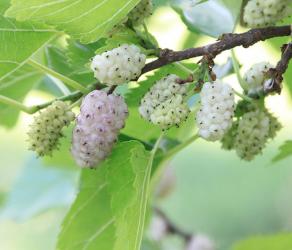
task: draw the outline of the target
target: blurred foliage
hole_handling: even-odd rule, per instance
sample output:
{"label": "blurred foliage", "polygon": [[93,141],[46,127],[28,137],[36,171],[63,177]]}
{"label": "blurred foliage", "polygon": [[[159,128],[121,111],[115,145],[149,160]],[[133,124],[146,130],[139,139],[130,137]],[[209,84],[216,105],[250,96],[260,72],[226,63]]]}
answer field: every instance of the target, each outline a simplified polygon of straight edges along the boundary
{"label": "blurred foliage", "polygon": [[290,250],[292,245],[292,234],[290,233],[291,234],[285,233],[287,234],[281,234],[269,236],[259,236],[248,239],[235,244],[233,248],[231,249],[236,250]]}
{"label": "blurred foliage", "polygon": [[279,147],[279,153],[273,158],[273,162],[276,162],[286,158],[292,156],[292,142],[291,140],[287,140],[289,141],[284,142],[284,144]]}

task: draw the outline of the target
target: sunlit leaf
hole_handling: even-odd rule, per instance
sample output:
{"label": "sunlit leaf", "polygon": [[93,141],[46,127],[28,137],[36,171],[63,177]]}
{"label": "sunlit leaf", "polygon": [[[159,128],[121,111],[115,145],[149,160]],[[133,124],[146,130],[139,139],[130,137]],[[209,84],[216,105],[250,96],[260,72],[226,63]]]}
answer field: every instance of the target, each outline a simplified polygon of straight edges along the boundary
{"label": "sunlit leaf", "polygon": [[[29,91],[42,79],[42,75],[38,71],[34,70],[31,66],[25,65],[20,68],[12,73],[3,80],[0,80],[0,94],[11,98],[20,102],[22,102]],[[15,125],[17,121],[20,111],[12,107],[0,103],[0,116],[6,119],[0,119],[0,125],[3,125],[7,127],[11,127]]]}
{"label": "sunlit leaf", "polygon": [[[51,39],[55,36],[55,31],[52,29],[44,25],[37,24],[30,22],[26,22],[20,23],[8,18],[6,18],[1,15],[0,16],[0,81],[3,80],[19,68],[35,53],[45,44]],[[7,1],[5,0],[0,7],[0,13],[3,13],[7,6]]]}
{"label": "sunlit leaf", "polygon": [[6,13],[8,17],[15,17],[18,21],[31,20],[42,22],[53,25],[58,29],[66,32],[75,38],[80,40],[84,43],[88,43],[96,41],[100,38],[108,34],[109,31],[117,24],[122,22],[130,11],[140,0],[88,0],[84,1],[78,0],[75,1],[67,0],[56,1],[52,0],[29,0],[25,1],[21,0],[13,0],[11,6]]}
{"label": "sunlit leaf", "polygon": [[292,245],[292,234],[290,233],[282,233],[282,234],[267,236],[263,236],[253,237],[249,239],[241,241],[237,243],[233,246],[232,250],[290,250]]}
{"label": "sunlit leaf", "polygon": [[277,155],[273,158],[273,162],[276,162],[284,159],[288,157],[292,156],[292,141],[290,140],[287,141],[283,143],[285,144],[283,144],[279,147],[279,151]]}
{"label": "sunlit leaf", "polygon": [[84,169],[82,172],[80,191],[71,209],[63,223],[62,230],[59,236],[58,249],[62,250],[64,249],[77,250],[84,249],[91,250],[96,249],[119,250],[139,250],[142,239],[142,235],[148,196],[145,192],[147,192],[147,179],[150,174],[151,162],[149,153],[143,147],[140,143],[133,141],[129,141],[118,144],[109,158],[96,170]]}

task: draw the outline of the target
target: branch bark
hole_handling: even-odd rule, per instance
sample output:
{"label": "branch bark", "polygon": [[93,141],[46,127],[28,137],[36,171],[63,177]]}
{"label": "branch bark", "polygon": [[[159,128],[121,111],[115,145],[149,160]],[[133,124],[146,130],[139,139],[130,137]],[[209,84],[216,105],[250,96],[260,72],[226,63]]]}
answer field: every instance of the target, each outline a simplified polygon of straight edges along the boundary
{"label": "branch bark", "polygon": [[184,241],[189,241],[192,237],[193,235],[184,231],[178,227],[173,223],[171,221],[164,212],[160,209],[156,207],[155,206],[155,211],[165,222],[167,226],[167,232],[171,234],[175,234],[180,236],[186,240]]}
{"label": "branch bark", "polygon": [[275,68],[270,69],[268,73],[271,78],[270,84],[267,87],[266,85],[264,90],[266,93],[275,92],[280,93],[282,88],[282,86],[283,76],[287,69],[290,61],[292,57],[292,42],[288,44],[283,45],[282,50],[282,55],[280,60],[277,64]]}
{"label": "branch bark", "polygon": [[174,51],[167,49],[163,49],[160,51],[160,55],[158,59],[146,64],[142,71],[142,74],[153,70],[174,62],[206,55],[213,58],[222,52],[233,48],[238,46],[242,46],[246,48],[260,41],[263,41],[275,37],[290,36],[291,32],[291,25],[286,26],[270,27],[252,29],[246,32],[239,34],[227,33],[229,34],[224,34],[219,38],[217,42],[204,46],[195,48],[191,48],[181,51]]}

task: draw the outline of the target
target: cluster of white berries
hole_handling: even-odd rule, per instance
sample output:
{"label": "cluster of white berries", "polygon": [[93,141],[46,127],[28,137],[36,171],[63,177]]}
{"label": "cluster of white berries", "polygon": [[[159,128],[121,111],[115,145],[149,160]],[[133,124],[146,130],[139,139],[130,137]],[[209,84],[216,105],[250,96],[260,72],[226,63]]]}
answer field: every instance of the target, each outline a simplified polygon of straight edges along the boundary
{"label": "cluster of white berries", "polygon": [[185,103],[184,98],[187,92],[188,87],[187,84],[178,84],[179,77],[175,75],[171,74],[156,82],[145,95],[141,101],[139,111],[142,117],[152,123],[161,127],[162,130],[166,130],[174,125],[179,125],[182,121],[186,120],[189,113],[189,106]]}
{"label": "cluster of white berries", "polygon": [[245,88],[248,95],[254,97],[261,95],[263,92],[267,84],[269,84],[269,78],[267,74],[270,68],[274,68],[273,67],[270,63],[266,62],[261,62],[256,64],[255,64],[249,69],[248,69],[244,75]]}
{"label": "cluster of white berries", "polygon": [[262,27],[276,24],[277,22],[281,20],[287,16],[291,13],[291,8],[287,5],[292,1],[290,0],[249,0],[244,8],[243,19],[247,26],[252,27]]}
{"label": "cluster of white berries", "polygon": [[146,59],[145,55],[141,53],[140,48],[135,45],[124,44],[112,50],[108,51],[96,56],[92,59],[91,68],[94,72],[95,76],[100,82],[109,86],[116,85],[128,82],[138,77],[141,73],[141,71],[145,64]]}
{"label": "cluster of white berries", "polygon": [[215,248],[213,241],[207,236],[202,234],[197,234],[192,237],[187,245],[186,250],[214,250]]}
{"label": "cluster of white berries", "polygon": [[197,112],[196,119],[199,130],[199,135],[203,138],[210,141],[214,141],[222,139],[225,133],[229,130],[232,125],[232,121],[233,119],[235,106],[234,95],[232,88],[229,85],[225,84],[218,80],[214,82],[207,82],[204,84],[200,94],[201,98],[201,106],[199,111]]}
{"label": "cluster of white berries", "polygon": [[30,126],[30,130],[28,131],[28,135],[29,149],[34,151],[40,156],[51,155],[52,151],[58,147],[59,138],[63,136],[62,131],[63,127],[68,126],[70,122],[74,120],[75,116],[73,112],[69,110],[69,106],[65,103],[61,101],[56,101],[45,109],[39,112],[39,114],[34,117],[34,121]]}
{"label": "cluster of white berries", "polygon": [[139,4],[130,12],[128,16],[134,25],[138,25],[142,24],[145,18],[149,17],[152,13],[153,6],[152,4],[152,0],[141,0]]}
{"label": "cluster of white berries", "polygon": [[77,118],[77,124],[73,131],[73,139],[71,152],[77,164],[82,167],[95,167],[109,155],[115,142],[116,142],[119,130],[124,127],[126,119],[128,115],[128,110],[123,98],[112,94],[109,95],[103,91],[95,90],[88,94],[84,99],[81,105],[80,112]]}
{"label": "cluster of white berries", "polygon": [[222,140],[223,148],[230,150],[233,149],[235,150],[240,158],[248,161],[252,160],[255,156],[261,153],[266,144],[268,140],[274,138],[277,133],[281,127],[281,125],[276,118],[265,110],[264,111],[257,109],[256,110],[250,111],[244,114],[239,120],[234,123],[232,127]]}

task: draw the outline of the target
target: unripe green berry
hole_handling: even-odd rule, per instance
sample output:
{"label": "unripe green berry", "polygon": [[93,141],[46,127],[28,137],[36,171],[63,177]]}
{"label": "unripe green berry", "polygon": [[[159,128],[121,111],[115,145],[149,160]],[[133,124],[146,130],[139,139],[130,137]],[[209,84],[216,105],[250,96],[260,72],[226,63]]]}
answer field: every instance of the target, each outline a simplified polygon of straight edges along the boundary
{"label": "unripe green berry", "polygon": [[34,151],[40,156],[51,155],[52,151],[58,147],[59,138],[63,136],[62,131],[64,127],[69,125],[71,121],[73,121],[75,117],[74,113],[70,110],[68,105],[64,102],[60,101],[56,101],[45,109],[41,111],[34,117],[34,121],[30,126],[30,130],[28,131],[28,135],[29,149]]}
{"label": "unripe green berry", "polygon": [[150,16],[152,13],[153,6],[152,4],[152,0],[141,0],[139,4],[130,12],[128,16],[129,18],[135,26],[138,25],[142,24],[146,18]]}

